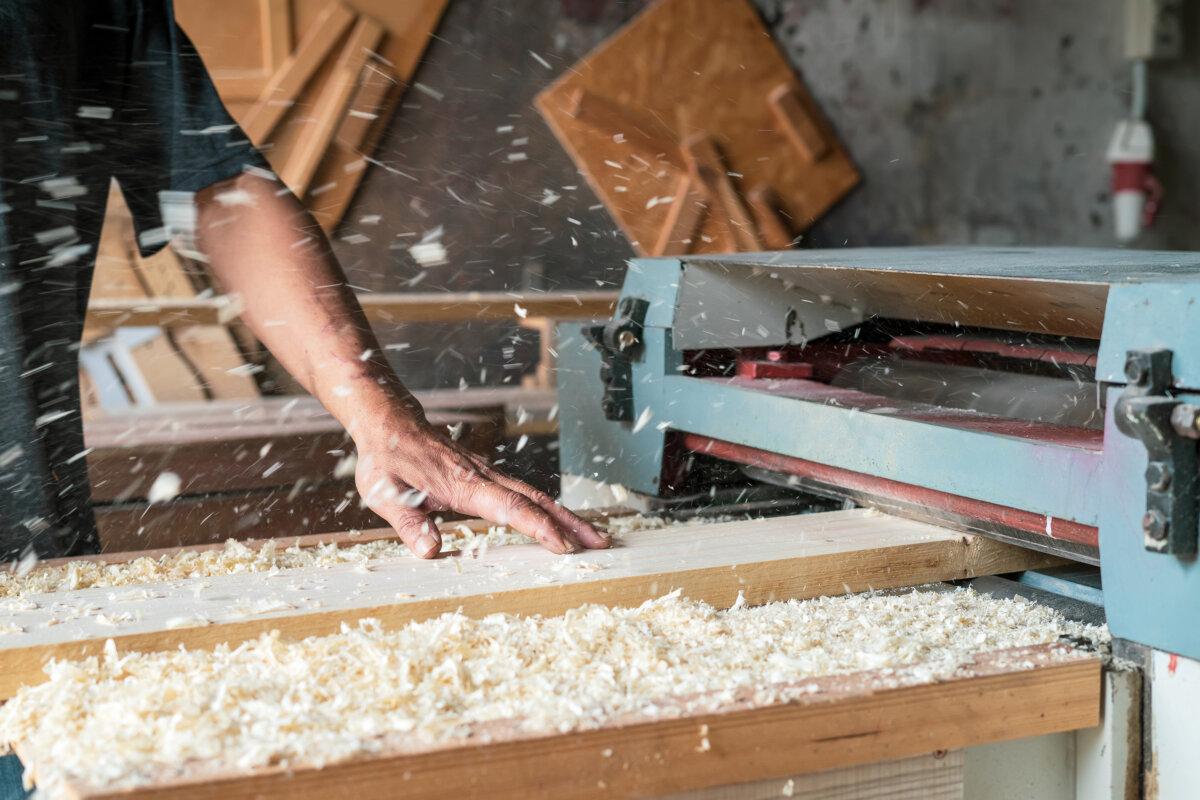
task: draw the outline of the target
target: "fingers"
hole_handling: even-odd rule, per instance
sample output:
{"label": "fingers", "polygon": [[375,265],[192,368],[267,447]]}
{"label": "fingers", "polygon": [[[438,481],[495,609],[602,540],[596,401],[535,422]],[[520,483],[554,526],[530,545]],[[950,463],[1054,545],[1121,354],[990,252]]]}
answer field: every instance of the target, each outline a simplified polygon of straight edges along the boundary
{"label": "fingers", "polygon": [[546,548],[560,554],[575,552],[576,548],[571,540],[564,537],[559,525],[551,515],[528,497],[487,478],[483,478],[462,488],[462,502],[454,504],[457,510],[485,518],[510,527],[536,540]]}
{"label": "fingers", "polygon": [[408,548],[419,558],[428,559],[437,555],[441,548],[441,538],[438,529],[420,508],[425,496],[410,489],[401,491],[389,481],[380,480],[368,490],[363,499],[365,504],[393,528]]}
{"label": "fingers", "polygon": [[549,495],[522,482],[501,473],[497,473],[489,469],[487,473],[489,478],[509,489],[525,496],[546,512],[576,545],[589,549],[603,549],[611,546],[611,540],[590,524],[556,502]]}

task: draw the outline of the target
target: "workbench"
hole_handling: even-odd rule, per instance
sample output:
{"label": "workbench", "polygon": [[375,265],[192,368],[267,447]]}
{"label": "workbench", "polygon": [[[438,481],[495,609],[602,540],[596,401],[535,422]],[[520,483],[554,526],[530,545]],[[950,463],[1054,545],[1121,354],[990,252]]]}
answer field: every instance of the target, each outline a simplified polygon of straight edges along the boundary
{"label": "workbench", "polygon": [[[1003,652],[978,652],[952,674],[931,677],[920,665],[803,680],[802,691],[771,684],[717,698],[662,698],[701,711],[626,715],[565,731],[529,731],[517,723],[488,725],[456,740],[426,744],[386,735],[368,753],[319,766],[301,761],[234,771],[190,763],[130,790],[73,781],[69,789],[75,797],[142,797],[381,796],[403,790],[405,797],[466,796],[485,790],[490,797],[671,795],[734,783],[771,788],[761,796],[778,796],[782,786],[811,787],[842,770],[863,769],[852,780],[916,781],[921,787],[949,781],[961,771],[961,759],[946,752],[997,741],[1089,728],[1099,722],[1102,658],[1095,651],[1060,642]],[[3,622],[24,632],[0,636],[0,698],[41,680],[46,660],[103,655],[105,647],[151,653],[233,646],[274,630],[284,643],[338,633],[371,617],[387,632],[460,609],[467,617],[557,615],[588,603],[628,608],[679,590],[682,597],[720,608],[914,586],[1046,566],[1058,559],[1022,548],[866,510],[677,526],[626,535],[617,549],[559,558],[531,544],[464,549],[430,563],[395,557],[361,564],[223,575],[116,589],[102,586],[8,600]],[[18,741],[21,756],[36,774],[51,775],[62,764]],[[334,535],[341,544],[389,536],[382,532]],[[129,553],[93,557],[114,565],[144,554]],[[298,543],[311,547],[330,540],[330,536],[311,536]],[[251,599],[263,600],[260,613],[238,606]]]}

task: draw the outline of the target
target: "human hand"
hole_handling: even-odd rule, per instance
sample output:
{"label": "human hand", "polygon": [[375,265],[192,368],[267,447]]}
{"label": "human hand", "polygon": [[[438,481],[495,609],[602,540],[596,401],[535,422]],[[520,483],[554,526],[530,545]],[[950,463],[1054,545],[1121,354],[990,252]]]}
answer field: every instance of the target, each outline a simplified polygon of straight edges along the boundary
{"label": "human hand", "polygon": [[390,525],[414,554],[425,559],[438,555],[442,538],[427,513],[450,510],[504,524],[538,541],[545,548],[556,553],[572,553],[580,548],[595,549],[610,547],[610,540],[543,492],[495,470],[484,457],[459,447],[425,422],[394,425],[357,437],[358,458],[355,481],[363,502]]}

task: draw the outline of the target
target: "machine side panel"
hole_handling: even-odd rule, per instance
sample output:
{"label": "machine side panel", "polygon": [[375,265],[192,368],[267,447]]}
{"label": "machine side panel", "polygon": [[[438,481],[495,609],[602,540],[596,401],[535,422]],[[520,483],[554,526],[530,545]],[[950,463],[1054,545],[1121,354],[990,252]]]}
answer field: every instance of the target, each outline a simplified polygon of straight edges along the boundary
{"label": "machine side panel", "polygon": [[[1123,388],[1110,388],[1108,398],[1105,437],[1105,462],[1100,493],[1100,547],[1103,588],[1108,625],[1113,635],[1194,659],[1200,659],[1200,566],[1195,558],[1187,559],[1170,554],[1150,552],[1144,548],[1142,519],[1146,506],[1146,449],[1141,442],[1125,435],[1116,429],[1112,413]],[[1200,397],[1190,396],[1190,402],[1200,402]]]}
{"label": "machine side panel", "polygon": [[1118,285],[1111,286],[1106,309],[1103,334],[1097,360],[1096,381],[1122,384],[1126,382],[1124,371],[1127,351],[1131,349],[1166,348],[1173,351],[1172,367],[1176,387],[1200,389],[1200,306],[1200,282],[1156,282]]}

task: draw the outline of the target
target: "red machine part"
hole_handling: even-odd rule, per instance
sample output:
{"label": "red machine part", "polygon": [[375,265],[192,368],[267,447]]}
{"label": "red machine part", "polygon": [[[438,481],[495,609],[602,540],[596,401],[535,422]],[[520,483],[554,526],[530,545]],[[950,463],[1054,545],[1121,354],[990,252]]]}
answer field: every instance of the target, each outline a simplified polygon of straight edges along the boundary
{"label": "red machine part", "polygon": [[823,483],[904,503],[938,508],[959,516],[999,525],[1032,534],[1094,547],[1099,547],[1098,528],[1071,521],[1047,516],[886,479],[724,441],[693,433],[682,433],[681,442],[683,449],[733,462],[806,478]]}

